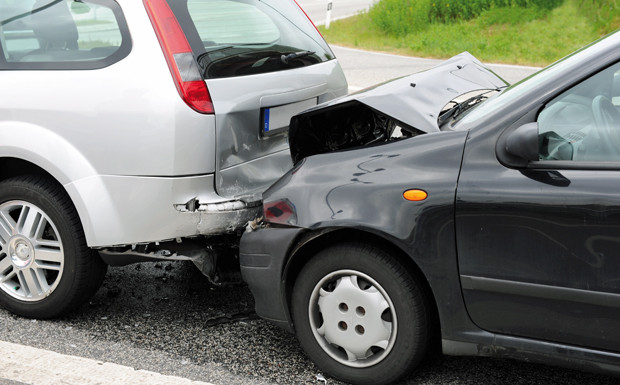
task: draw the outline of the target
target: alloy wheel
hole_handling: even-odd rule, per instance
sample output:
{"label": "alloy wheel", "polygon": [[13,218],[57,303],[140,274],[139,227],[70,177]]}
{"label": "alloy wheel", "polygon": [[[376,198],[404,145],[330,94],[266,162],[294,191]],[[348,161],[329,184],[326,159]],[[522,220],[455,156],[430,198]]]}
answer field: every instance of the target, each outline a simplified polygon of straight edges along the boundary
{"label": "alloy wheel", "polygon": [[6,202],[0,205],[0,289],[15,299],[23,301],[39,301],[49,296],[57,287],[62,275],[64,266],[64,255],[62,241],[55,225],[45,212],[33,204],[23,201],[16,200]]}

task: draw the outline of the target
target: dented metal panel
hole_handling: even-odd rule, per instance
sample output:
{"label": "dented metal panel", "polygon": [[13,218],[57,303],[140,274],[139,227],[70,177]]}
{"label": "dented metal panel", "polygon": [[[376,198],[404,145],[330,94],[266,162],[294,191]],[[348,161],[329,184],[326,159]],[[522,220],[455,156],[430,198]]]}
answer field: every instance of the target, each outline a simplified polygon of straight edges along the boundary
{"label": "dented metal panel", "polygon": [[228,198],[233,198],[262,191],[288,170],[292,166],[288,150],[288,130],[284,129],[275,135],[267,136],[262,134],[261,109],[281,106],[313,99],[323,102],[345,94],[347,87],[342,70],[335,59],[327,62],[306,67],[260,75],[207,80],[217,114],[216,123],[216,140],[217,144],[216,165],[216,190],[219,195]]}

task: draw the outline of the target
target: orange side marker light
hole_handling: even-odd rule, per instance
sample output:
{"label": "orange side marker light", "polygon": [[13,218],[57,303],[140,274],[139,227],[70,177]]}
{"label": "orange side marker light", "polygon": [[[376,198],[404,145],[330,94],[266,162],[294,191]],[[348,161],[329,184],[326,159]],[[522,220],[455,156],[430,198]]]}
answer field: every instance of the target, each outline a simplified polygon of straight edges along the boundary
{"label": "orange side marker light", "polygon": [[404,192],[403,195],[404,198],[409,201],[421,201],[425,200],[428,196],[427,192],[423,190],[417,189],[412,189]]}

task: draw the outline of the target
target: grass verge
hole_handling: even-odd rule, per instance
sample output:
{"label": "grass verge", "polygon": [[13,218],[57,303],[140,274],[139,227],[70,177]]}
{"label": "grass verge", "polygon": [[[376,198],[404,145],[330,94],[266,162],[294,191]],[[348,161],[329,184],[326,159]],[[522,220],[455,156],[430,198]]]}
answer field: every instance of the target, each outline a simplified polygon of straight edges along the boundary
{"label": "grass verge", "polygon": [[597,8],[584,10],[584,4],[589,0],[565,0],[563,4],[547,12],[541,13],[534,8],[511,7],[490,9],[469,20],[456,20],[448,23],[432,22],[423,30],[407,33],[395,34],[387,33],[373,23],[368,12],[350,18],[332,22],[329,31],[320,26],[321,32],[329,43],[343,46],[422,57],[447,58],[464,51],[468,51],[484,62],[504,63],[543,66],[556,60],[620,27],[620,9],[614,3],[605,9]]}

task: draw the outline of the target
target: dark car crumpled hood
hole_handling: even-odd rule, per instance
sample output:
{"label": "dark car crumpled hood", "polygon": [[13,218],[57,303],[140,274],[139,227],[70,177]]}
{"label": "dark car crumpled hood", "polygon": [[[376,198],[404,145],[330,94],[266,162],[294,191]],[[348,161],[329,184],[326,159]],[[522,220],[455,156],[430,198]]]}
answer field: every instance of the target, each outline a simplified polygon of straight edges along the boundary
{"label": "dark car crumpled hood", "polygon": [[340,102],[345,102],[348,98],[357,100],[398,120],[425,132],[439,131],[437,120],[439,113],[445,105],[456,97],[471,91],[482,89],[496,89],[508,86],[506,82],[488,69],[484,67],[480,61],[466,51],[452,58],[429,70],[403,77],[362,92],[344,97]]}
{"label": "dark car crumpled hood", "polygon": [[[464,52],[428,70],[400,78],[339,98],[306,111],[292,118],[290,126],[290,140],[291,152],[294,162],[313,154],[367,144],[378,141],[367,131],[377,131],[377,111],[380,115],[393,119],[422,133],[439,131],[438,117],[444,106],[459,96],[475,90],[500,89],[508,85],[504,80],[488,69],[477,59],[468,52]],[[364,135],[372,140],[359,140]],[[342,115],[356,115],[343,118]]]}

